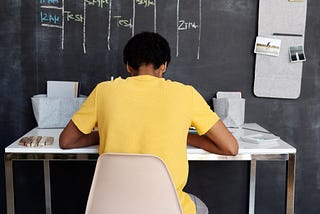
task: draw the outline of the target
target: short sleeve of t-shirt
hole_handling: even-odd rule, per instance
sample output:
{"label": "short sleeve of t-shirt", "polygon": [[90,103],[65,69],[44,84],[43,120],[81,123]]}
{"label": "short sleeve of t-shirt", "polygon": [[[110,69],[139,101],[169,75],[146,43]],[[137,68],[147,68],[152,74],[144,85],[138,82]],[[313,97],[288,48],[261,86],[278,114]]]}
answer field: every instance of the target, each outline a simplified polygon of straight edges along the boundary
{"label": "short sleeve of t-shirt", "polygon": [[191,121],[192,119],[191,125],[196,128],[199,135],[202,135],[206,133],[219,119],[219,118],[216,113],[211,110],[210,107],[199,93],[199,92],[192,88],[192,116]]}
{"label": "short sleeve of t-shirt", "polygon": [[97,102],[96,98],[97,88],[95,88],[88,97],[82,105],[80,109],[72,116],[72,120],[75,124],[79,130],[85,134],[89,134],[97,124]]}

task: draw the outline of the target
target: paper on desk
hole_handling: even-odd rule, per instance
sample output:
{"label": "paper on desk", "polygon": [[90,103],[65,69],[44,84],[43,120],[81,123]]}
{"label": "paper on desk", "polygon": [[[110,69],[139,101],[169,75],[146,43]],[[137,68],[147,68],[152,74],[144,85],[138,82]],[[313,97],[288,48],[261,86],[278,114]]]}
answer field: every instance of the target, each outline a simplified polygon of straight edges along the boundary
{"label": "paper on desk", "polygon": [[47,81],[47,97],[60,97],[58,98],[66,97],[71,98],[78,97],[79,83],[74,81]]}
{"label": "paper on desk", "polygon": [[216,93],[216,97],[219,98],[233,98],[238,99],[242,98],[241,93],[242,92],[227,92],[219,91]]}
{"label": "paper on desk", "polygon": [[218,115],[223,122],[227,127],[238,127],[244,124],[245,108],[245,99],[241,98],[236,99],[232,98],[213,98],[213,102],[214,110]]}

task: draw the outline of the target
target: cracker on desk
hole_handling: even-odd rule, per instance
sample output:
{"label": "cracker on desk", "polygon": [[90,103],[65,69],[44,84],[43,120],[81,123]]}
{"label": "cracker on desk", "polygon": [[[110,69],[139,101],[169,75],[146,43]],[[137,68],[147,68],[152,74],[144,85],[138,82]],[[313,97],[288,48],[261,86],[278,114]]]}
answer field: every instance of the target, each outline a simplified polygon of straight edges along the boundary
{"label": "cracker on desk", "polygon": [[30,136],[26,137],[22,137],[19,142],[19,146],[20,145],[28,147],[41,147],[53,144],[54,138],[49,136]]}

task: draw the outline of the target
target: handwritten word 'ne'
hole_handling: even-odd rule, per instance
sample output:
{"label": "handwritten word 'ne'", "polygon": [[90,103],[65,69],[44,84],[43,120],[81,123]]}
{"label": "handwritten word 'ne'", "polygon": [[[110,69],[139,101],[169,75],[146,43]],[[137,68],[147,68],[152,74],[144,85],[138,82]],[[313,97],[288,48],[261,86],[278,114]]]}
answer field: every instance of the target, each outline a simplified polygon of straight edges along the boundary
{"label": "handwritten word 'ne'", "polygon": [[199,28],[199,24],[198,26],[195,22],[188,22],[184,20],[179,20],[178,25],[178,30],[184,30],[195,29]]}
{"label": "handwritten word 'ne'", "polygon": [[101,8],[102,8],[106,7],[109,3],[109,0],[85,0],[86,4],[90,5],[91,6],[97,6]]}
{"label": "handwritten word 'ne'", "polygon": [[154,4],[154,0],[136,0],[136,3],[139,5],[144,5],[142,6],[147,7],[154,6],[155,2]]}
{"label": "handwritten word 'ne'", "polygon": [[120,16],[113,16],[114,20],[115,18],[117,23],[118,28],[120,26],[131,28],[133,27],[132,20],[133,19],[127,19],[123,18]]}
{"label": "handwritten word 'ne'", "polygon": [[58,4],[59,2],[59,0],[40,0],[40,4]]}
{"label": "handwritten word 'ne'", "polygon": [[41,11],[40,14],[40,22],[44,22],[53,24],[57,24],[60,23],[61,19],[61,17],[55,14],[52,14],[44,12]]}
{"label": "handwritten word 'ne'", "polygon": [[65,11],[63,12],[67,15],[66,16],[67,21],[70,21],[83,22],[83,15],[81,14],[74,14],[70,12],[72,11]]}

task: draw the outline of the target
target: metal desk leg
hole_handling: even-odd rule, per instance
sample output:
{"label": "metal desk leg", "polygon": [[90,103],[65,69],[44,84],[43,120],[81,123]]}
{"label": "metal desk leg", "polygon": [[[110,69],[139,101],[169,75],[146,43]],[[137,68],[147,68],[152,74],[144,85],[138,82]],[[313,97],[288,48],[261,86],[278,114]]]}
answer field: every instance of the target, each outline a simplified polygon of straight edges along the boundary
{"label": "metal desk leg", "polygon": [[249,200],[249,214],[254,214],[255,202],[255,194],[256,176],[256,160],[251,160],[250,163],[250,183]]}
{"label": "metal desk leg", "polygon": [[295,179],[295,170],[296,154],[289,154],[289,159],[287,163],[287,183],[286,202],[286,214],[294,214],[294,205]]}
{"label": "metal desk leg", "polygon": [[12,159],[10,154],[5,154],[5,167],[6,185],[6,191],[7,209],[7,214],[14,214],[15,210],[14,209],[14,191],[13,178]]}
{"label": "metal desk leg", "polygon": [[45,160],[43,161],[44,169],[44,174],[45,196],[46,210],[46,214],[51,214],[51,195],[50,178],[50,171],[49,160]]}

